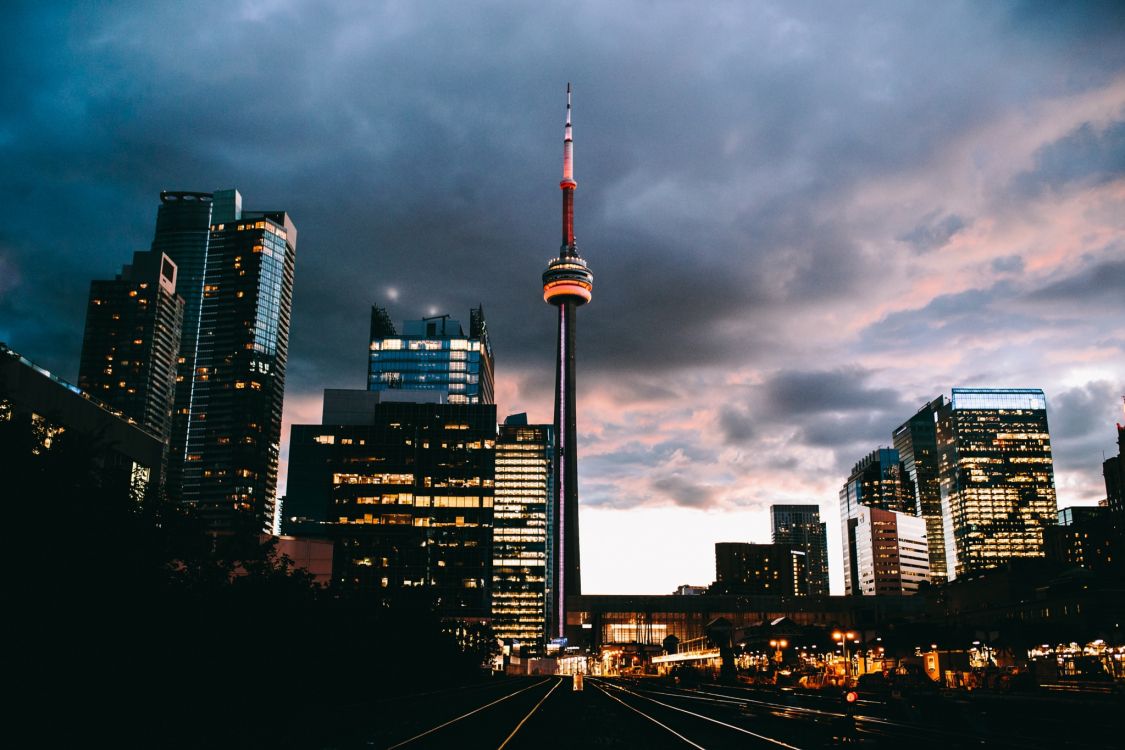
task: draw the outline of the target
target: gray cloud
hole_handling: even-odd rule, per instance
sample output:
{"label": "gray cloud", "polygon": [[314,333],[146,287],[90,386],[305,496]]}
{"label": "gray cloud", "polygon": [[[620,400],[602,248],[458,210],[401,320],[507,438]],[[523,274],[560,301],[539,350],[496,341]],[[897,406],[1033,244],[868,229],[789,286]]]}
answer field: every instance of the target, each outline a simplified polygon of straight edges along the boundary
{"label": "gray cloud", "polygon": [[997,273],[1010,273],[1017,274],[1023,271],[1024,267],[1024,261],[1022,257],[1018,255],[1010,255],[994,259],[991,264],[992,270]]}
{"label": "gray cloud", "polygon": [[947,214],[939,218],[939,212],[934,212],[923,218],[920,223],[909,232],[896,238],[900,241],[912,246],[915,251],[925,253],[944,247],[957,233],[969,225],[962,217],[955,214]]}
{"label": "gray cloud", "polygon": [[1017,176],[1015,180],[1015,191],[1028,195],[1037,195],[1046,190],[1058,190],[1071,184],[1092,185],[1102,183],[1125,176],[1125,121],[1117,121],[1102,129],[1097,129],[1089,123],[1084,124],[1062,139],[1042,147],[1035,155],[1035,165],[1033,169]]}

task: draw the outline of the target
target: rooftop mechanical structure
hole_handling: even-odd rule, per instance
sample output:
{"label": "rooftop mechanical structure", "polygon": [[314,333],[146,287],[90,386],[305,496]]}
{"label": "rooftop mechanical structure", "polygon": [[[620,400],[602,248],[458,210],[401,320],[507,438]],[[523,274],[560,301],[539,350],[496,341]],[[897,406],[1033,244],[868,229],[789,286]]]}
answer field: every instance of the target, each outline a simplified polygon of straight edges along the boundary
{"label": "rooftop mechanical structure", "polygon": [[566,597],[581,594],[577,468],[575,361],[575,310],[592,299],[593,274],[578,253],[574,232],[574,193],[578,185],[573,176],[573,146],[571,116],[571,89],[568,83],[562,181],[560,185],[563,197],[562,226],[562,243],[558,257],[550,261],[542,276],[544,301],[558,308],[558,340],[554,410],[554,427],[557,440],[553,468],[553,490],[550,502],[551,533],[550,586],[548,636],[556,638],[566,637]]}

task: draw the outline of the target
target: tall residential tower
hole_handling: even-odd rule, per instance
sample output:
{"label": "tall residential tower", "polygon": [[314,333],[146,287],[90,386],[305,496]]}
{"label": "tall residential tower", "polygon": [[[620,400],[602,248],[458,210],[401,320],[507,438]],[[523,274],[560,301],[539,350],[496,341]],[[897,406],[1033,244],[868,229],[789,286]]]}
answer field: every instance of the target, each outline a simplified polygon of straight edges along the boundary
{"label": "tall residential tower", "polygon": [[553,469],[552,518],[554,522],[551,536],[552,558],[549,637],[564,637],[566,628],[565,597],[581,593],[579,549],[575,389],[575,310],[591,300],[593,276],[585,261],[579,257],[574,234],[574,192],[577,186],[573,176],[573,143],[572,138],[570,88],[568,83],[562,181],[562,244],[559,256],[551,261],[542,276],[544,301],[558,308],[558,340],[554,413],[554,430],[557,440]]}

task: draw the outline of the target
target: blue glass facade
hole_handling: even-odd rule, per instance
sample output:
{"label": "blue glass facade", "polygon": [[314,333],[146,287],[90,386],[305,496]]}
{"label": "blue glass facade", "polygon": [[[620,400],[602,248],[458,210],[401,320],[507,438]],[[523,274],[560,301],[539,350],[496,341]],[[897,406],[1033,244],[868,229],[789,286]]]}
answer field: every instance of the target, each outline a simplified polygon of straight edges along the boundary
{"label": "blue glass facade", "polygon": [[372,333],[369,350],[368,382],[367,389],[371,391],[401,390],[446,392],[448,403],[475,404],[494,404],[493,381],[493,360],[482,310],[478,308],[471,311],[470,332],[466,334],[459,321],[442,316],[404,322],[402,334],[397,332],[382,308],[374,307],[372,311]]}

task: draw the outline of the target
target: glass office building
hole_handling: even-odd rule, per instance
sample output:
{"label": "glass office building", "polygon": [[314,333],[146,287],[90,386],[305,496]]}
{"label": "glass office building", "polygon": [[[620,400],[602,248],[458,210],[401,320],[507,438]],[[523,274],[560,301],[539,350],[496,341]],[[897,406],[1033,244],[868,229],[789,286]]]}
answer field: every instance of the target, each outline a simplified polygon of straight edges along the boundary
{"label": "glass office building", "polygon": [[276,487],[297,236],[297,231],[286,212],[242,212],[239,192],[232,190],[214,193],[211,229],[199,317],[198,339],[183,477],[182,500],[195,505],[210,527],[217,530],[254,529],[276,532]]}
{"label": "glass office building", "polygon": [[927,404],[893,432],[894,447],[898,451],[903,470],[914,493],[914,514],[925,518],[927,539],[929,546],[929,558],[930,580],[938,584],[946,580],[945,548],[941,507],[941,496],[938,477],[938,458],[936,424],[937,415],[944,403],[944,397],[940,397]]}
{"label": "glass office building", "polygon": [[1045,395],[1038,389],[986,389],[954,388],[951,399],[938,413],[937,438],[939,453],[939,474],[948,579],[996,566],[1014,558],[1044,556],[1044,529],[1057,523],[1057,507]]}
{"label": "glass office building", "polygon": [[213,194],[209,192],[163,191],[160,195],[160,205],[157,212],[155,233],[151,246],[152,251],[166,254],[177,266],[176,292],[184,299],[183,320],[176,366],[176,382],[169,438],[169,456],[166,487],[170,497],[179,498],[181,493],[183,464],[185,453],[194,379],[199,320],[210,235]]}
{"label": "glass office building", "polygon": [[460,322],[445,315],[405,321],[401,333],[396,329],[384,307],[372,306],[368,375],[368,391],[406,390],[446,392],[448,403],[475,404],[494,404],[493,356],[482,307],[470,310],[469,332],[465,332]]}
{"label": "glass office building", "polygon": [[509,416],[500,427],[496,446],[492,576],[492,634],[506,642],[524,644],[534,647],[544,645],[546,624],[547,564],[547,504],[553,452],[552,429],[550,425],[528,425],[525,414]]}
{"label": "glass office building", "polygon": [[839,493],[845,586],[845,594],[852,595],[860,593],[859,570],[856,564],[856,527],[861,506],[906,513],[913,513],[914,494],[902,468],[897,449],[883,447],[875,450],[857,463]]}
{"label": "glass office building", "polygon": [[432,606],[441,617],[461,621],[486,621],[490,616],[493,523],[496,479],[496,406],[378,401],[377,394],[367,394],[373,402],[369,411],[342,425],[342,411],[327,402],[340,394],[326,393],[325,415],[336,415],[322,425],[294,425],[291,430],[288,484],[282,528],[285,534],[334,540],[332,587],[342,594],[385,603],[413,602]]}
{"label": "glass office building", "polygon": [[798,504],[796,505],[772,505],[770,511],[773,543],[788,545],[805,553],[806,567],[806,593],[810,595],[829,595],[829,574],[827,554],[826,524],[820,521],[818,504]]}

